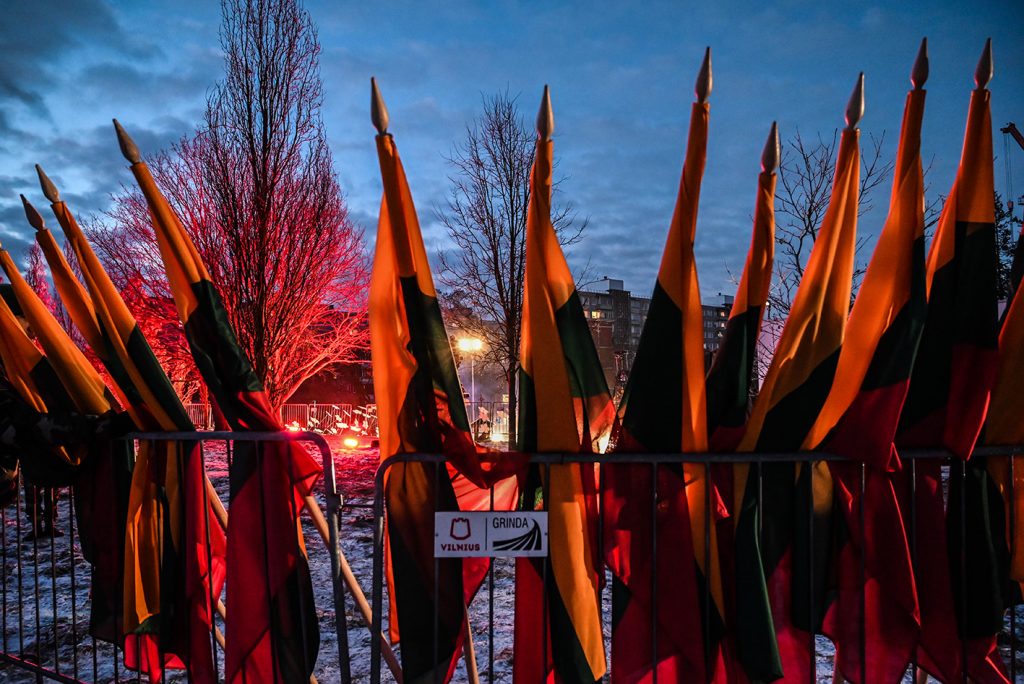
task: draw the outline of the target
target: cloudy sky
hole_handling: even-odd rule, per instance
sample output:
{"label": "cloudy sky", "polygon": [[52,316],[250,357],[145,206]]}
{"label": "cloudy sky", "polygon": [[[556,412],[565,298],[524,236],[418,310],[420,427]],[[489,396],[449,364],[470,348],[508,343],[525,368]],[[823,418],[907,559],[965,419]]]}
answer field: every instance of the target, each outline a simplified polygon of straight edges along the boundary
{"label": "cloudy sky", "polygon": [[[784,0],[780,2],[386,2],[306,0],[323,45],[324,119],[338,175],[351,211],[373,240],[381,190],[368,111],[370,75],[380,81],[432,254],[448,246],[433,213],[444,204],[449,184],[446,157],[479,110],[482,97],[507,89],[517,96],[526,119],[532,122],[544,83],[552,87],[564,194],[591,222],[585,238],[569,255],[575,268],[589,261],[594,275],[625,279],[627,287],[644,294],[651,289],[676,194],[694,81],[705,46],[712,46],[714,73],[708,158],[696,241],[703,292],[731,291],[730,275],[741,269],[748,240],[758,160],[770,122],[777,118],[784,138],[796,133],[829,135],[838,126],[858,71],[866,72],[867,107],[861,130],[896,141],[910,68],[922,36],[929,37],[931,73],[923,139],[925,159],[934,159],[930,192],[947,192],[957,166],[974,67],[986,37],[993,37],[996,73],[991,86],[998,190],[1006,194],[1002,125],[1013,120],[1024,126],[1024,50],[1018,34],[1024,15],[1015,1],[973,3],[908,1],[887,3]],[[188,133],[200,122],[208,90],[222,73],[217,0],[19,0],[7,6],[0,28],[0,241],[20,257],[30,237],[17,195],[20,191],[42,204],[31,164],[42,163],[80,214],[101,211],[120,184],[130,181],[109,122],[119,117],[145,152],[155,152]],[[878,231],[888,199],[888,186],[860,226],[864,235]],[[1014,147],[1014,195],[1024,194],[1024,153]]]}

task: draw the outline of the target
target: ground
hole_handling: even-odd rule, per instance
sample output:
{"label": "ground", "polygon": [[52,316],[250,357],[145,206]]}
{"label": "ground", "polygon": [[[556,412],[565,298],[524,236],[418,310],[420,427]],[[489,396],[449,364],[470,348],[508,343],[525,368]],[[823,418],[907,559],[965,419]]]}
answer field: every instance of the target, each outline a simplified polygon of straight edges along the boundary
{"label": "ground", "polygon": [[[88,568],[77,549],[70,545],[71,534],[55,539],[19,542],[29,529],[11,503],[0,511],[0,556],[3,566],[2,607],[3,651],[38,662],[65,675],[96,682],[135,681],[135,673],[126,673],[112,656],[112,647],[87,636]],[[379,457],[375,449],[345,450],[333,444],[338,487],[344,497],[341,540],[344,553],[368,600],[371,591],[373,521],[372,517],[373,477]],[[497,560],[492,577],[484,584],[472,606],[470,614],[481,682],[511,682],[513,618],[513,561]],[[335,636],[329,553],[306,516],[302,525],[306,536],[322,642],[315,675],[322,684],[339,681],[338,643]],[[368,682],[370,663],[370,634],[349,596],[345,596],[353,681]],[[227,502],[227,460],[223,444],[211,444],[205,449],[208,473],[223,499]],[[822,637],[818,638],[818,681],[831,681],[832,644]],[[1018,670],[1024,672],[1024,610],[1019,610],[1016,619]],[[34,682],[36,677],[0,663],[0,679],[7,682]],[[67,496],[59,505],[60,527],[70,532]],[[610,618],[610,590],[602,592],[606,627]],[[461,662],[455,680],[467,681]],[[1008,655],[1008,629],[1000,644]],[[185,681],[184,677],[169,673],[168,681]],[[489,663],[493,661],[493,679],[489,678]],[[384,681],[392,681],[385,666]],[[54,613],[58,616],[54,631]]]}

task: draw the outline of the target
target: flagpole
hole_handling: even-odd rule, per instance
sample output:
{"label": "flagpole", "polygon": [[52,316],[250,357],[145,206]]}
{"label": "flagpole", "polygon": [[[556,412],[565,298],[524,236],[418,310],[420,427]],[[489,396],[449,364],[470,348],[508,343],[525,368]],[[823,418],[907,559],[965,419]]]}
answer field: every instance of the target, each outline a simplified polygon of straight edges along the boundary
{"label": "flagpole", "polygon": [[[228,517],[227,512],[218,494],[204,471],[204,478],[209,498],[215,514],[222,527],[226,530]],[[44,196],[54,205],[63,202],[58,189],[40,166],[36,164],[36,170]],[[46,230],[45,221],[39,211],[22,195],[24,208],[28,222],[38,233]]]}
{"label": "flagpole", "polygon": [[[360,610],[373,639],[373,618],[364,594],[354,576],[340,547],[335,549],[341,567],[344,580]],[[118,120],[113,120],[120,150],[125,159],[134,165],[142,162],[142,156],[137,146]],[[321,537],[328,549],[332,548],[329,541],[329,529],[319,504],[310,496],[306,496],[304,500],[308,511]],[[403,680],[401,667],[395,657],[390,644],[381,633],[379,637],[384,658],[387,662],[396,681],[401,684]],[[227,528],[227,519],[225,510],[225,531]]]}
{"label": "flagpole", "polygon": [[[468,681],[472,684],[479,684],[479,677],[475,655],[475,650],[468,612],[468,608],[463,600],[463,653]],[[370,114],[371,122],[380,137],[386,135],[390,119],[388,111],[375,77],[371,77],[371,91]],[[475,406],[475,356],[471,356],[471,384],[472,400],[471,405]],[[435,624],[434,642],[435,641],[434,667],[438,667],[436,650],[437,646],[437,633]],[[470,434],[475,436],[472,419],[470,416]],[[384,186],[385,200],[388,198],[387,185]],[[386,647],[387,643],[381,638],[381,644]],[[437,578],[435,575],[435,593]],[[435,621],[437,616],[435,607]]]}

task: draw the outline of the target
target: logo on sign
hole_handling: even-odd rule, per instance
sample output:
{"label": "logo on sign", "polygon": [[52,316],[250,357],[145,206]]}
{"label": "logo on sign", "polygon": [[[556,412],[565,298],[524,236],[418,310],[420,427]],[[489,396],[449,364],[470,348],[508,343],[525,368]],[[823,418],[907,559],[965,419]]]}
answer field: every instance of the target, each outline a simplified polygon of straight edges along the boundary
{"label": "logo on sign", "polygon": [[469,519],[462,517],[452,519],[450,527],[450,536],[452,539],[461,541],[467,539],[471,536],[471,529]]}
{"label": "logo on sign", "polygon": [[518,536],[498,541],[493,544],[494,551],[517,551],[521,550],[528,551],[540,550],[542,547],[542,538],[539,524],[533,520],[530,529],[526,532]]}
{"label": "logo on sign", "polygon": [[547,513],[536,511],[508,512],[487,512],[467,511],[463,512],[436,512],[435,517],[435,557],[492,557],[547,556]]}

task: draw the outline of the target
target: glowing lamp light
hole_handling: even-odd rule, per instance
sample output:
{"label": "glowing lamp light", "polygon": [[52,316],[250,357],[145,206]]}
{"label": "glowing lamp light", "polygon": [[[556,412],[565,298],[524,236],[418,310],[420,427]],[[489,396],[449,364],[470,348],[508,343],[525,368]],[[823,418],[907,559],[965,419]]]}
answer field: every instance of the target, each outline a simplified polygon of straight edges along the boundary
{"label": "glowing lamp light", "polygon": [[457,347],[460,351],[469,355],[470,363],[471,385],[470,402],[475,403],[477,399],[475,389],[475,359],[477,354],[483,349],[484,343],[482,339],[473,337],[462,337],[457,340]]}
{"label": "glowing lamp light", "polygon": [[342,443],[345,448],[352,449],[359,447],[359,441],[356,437],[350,437],[343,438]]}
{"label": "glowing lamp light", "polygon": [[457,347],[461,352],[472,353],[481,351],[483,347],[483,340],[478,338],[470,337],[464,337],[457,340]]}

